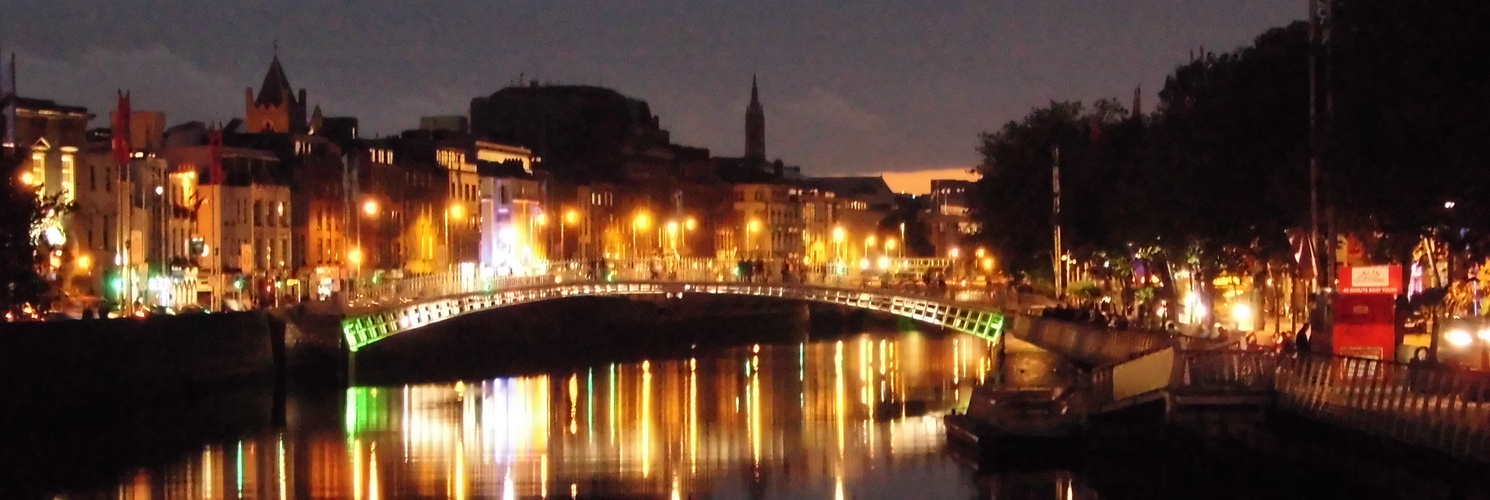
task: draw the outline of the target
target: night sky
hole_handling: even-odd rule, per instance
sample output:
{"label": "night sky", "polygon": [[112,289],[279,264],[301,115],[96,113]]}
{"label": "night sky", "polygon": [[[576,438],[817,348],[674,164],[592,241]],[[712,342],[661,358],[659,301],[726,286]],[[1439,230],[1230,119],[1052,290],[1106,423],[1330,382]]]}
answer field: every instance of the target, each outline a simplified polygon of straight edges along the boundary
{"label": "night sky", "polygon": [[558,83],[604,85],[649,102],[677,143],[709,147],[717,155],[739,156],[743,147],[743,117],[752,72],[758,73],[767,117],[767,153],[814,174],[866,173],[970,166],[976,162],[976,136],[1052,99],[1119,98],[1129,103],[1135,85],[1143,85],[1145,107],[1151,107],[1164,76],[1200,45],[1214,51],[1235,49],[1265,29],[1305,17],[1304,0],[1144,0],[734,1],[616,0],[252,1],[16,0],[0,5],[0,50],[17,52],[20,94],[90,107],[98,115],[93,126],[105,126],[115,87],[132,89],[134,109],[165,110],[171,123],[242,117],[244,88],[260,84],[276,38],[290,81],[328,114],[361,117],[363,135],[390,134],[415,126],[420,115],[465,114],[469,101],[525,78]]}

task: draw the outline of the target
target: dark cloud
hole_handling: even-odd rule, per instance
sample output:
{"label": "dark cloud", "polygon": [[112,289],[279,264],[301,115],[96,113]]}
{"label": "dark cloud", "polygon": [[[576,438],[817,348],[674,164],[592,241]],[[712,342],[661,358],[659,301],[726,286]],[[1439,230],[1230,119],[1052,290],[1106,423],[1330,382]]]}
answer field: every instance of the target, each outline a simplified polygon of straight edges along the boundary
{"label": "dark cloud", "polygon": [[220,2],[53,0],[22,0],[0,7],[0,48],[19,52],[22,93],[80,104],[105,114],[116,87],[132,88],[138,107],[165,110],[173,121],[224,119],[242,114],[242,89],[259,82],[276,38],[290,79],[331,115],[359,115],[367,131],[388,134],[416,125],[419,115],[463,113],[471,97],[489,94],[523,75],[549,82],[602,84],[649,101],[678,141],[711,148],[719,154],[739,154],[743,146],[743,111],[751,72],[760,73],[767,112],[769,154],[818,172],[868,172],[971,164],[975,134],[1017,117],[1049,99],[1130,98],[1133,85],[1142,84],[1151,103],[1164,75],[1199,45],[1223,51],[1245,43],[1263,30],[1304,16],[1298,0],[987,0],[822,2],[818,1],[548,0],[543,2],[486,0],[357,0]]}

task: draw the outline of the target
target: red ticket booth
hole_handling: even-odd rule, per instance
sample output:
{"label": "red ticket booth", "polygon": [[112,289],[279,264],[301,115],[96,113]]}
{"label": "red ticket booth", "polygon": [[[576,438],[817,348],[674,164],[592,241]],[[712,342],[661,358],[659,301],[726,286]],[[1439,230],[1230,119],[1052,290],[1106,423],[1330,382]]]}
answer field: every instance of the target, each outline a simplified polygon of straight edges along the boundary
{"label": "red ticket booth", "polygon": [[1401,268],[1398,264],[1378,266],[1343,266],[1339,275],[1340,291],[1334,306],[1334,354],[1390,361],[1396,356],[1395,320],[1396,297],[1403,291]]}

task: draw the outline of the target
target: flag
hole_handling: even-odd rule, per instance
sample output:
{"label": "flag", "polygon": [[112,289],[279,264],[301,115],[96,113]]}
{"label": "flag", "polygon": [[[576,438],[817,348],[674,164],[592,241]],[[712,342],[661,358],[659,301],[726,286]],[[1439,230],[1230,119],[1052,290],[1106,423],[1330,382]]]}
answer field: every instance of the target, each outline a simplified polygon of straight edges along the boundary
{"label": "flag", "polygon": [[127,164],[131,155],[130,126],[131,128],[130,117],[131,111],[129,94],[119,90],[117,97],[117,108],[112,119],[112,149],[115,162],[119,165]]}
{"label": "flag", "polygon": [[1314,241],[1309,232],[1301,229],[1290,229],[1286,232],[1301,278],[1312,279],[1315,275]]}

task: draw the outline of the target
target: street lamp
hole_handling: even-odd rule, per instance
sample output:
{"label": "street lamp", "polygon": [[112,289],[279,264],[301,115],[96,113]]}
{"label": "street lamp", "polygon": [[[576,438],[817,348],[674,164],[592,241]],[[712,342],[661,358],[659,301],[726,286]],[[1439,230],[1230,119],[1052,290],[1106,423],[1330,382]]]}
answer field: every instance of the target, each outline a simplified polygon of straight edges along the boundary
{"label": "street lamp", "polygon": [[637,239],[638,232],[648,229],[650,225],[650,220],[648,214],[644,212],[640,212],[635,217],[633,221],[633,257],[639,256],[641,254]]}
{"label": "street lamp", "polygon": [[863,258],[868,258],[870,252],[870,248],[874,246],[876,242],[876,237],[872,235],[865,238],[865,246],[863,254]]}
{"label": "street lamp", "polygon": [[[759,220],[755,219],[751,219],[747,225],[747,239],[746,243],[747,251],[751,250],[751,234],[759,232],[761,225]],[[757,240],[754,251],[759,252],[758,241]]]}
{"label": "street lamp", "polygon": [[455,262],[455,253],[454,249],[451,245],[450,224],[450,219],[453,217],[459,220],[463,215],[463,206],[457,203],[451,205],[445,213],[445,245],[447,253],[447,266],[453,266]]}
{"label": "street lamp", "polygon": [[686,234],[696,229],[697,225],[697,220],[692,217],[687,217],[684,222],[684,231],[681,237],[681,248],[689,248],[686,239]]}
{"label": "street lamp", "polygon": [[362,208],[363,212],[368,216],[376,216],[379,208],[378,203],[374,200],[368,200],[363,203]]}
{"label": "street lamp", "polygon": [[886,252],[887,253],[895,251],[897,247],[897,239],[891,238],[886,240],[885,244]]}
{"label": "street lamp", "polygon": [[832,232],[832,237],[834,244],[835,261],[840,261],[843,259],[842,250],[842,245],[846,238],[846,232],[844,228],[840,226],[835,226]]}
{"label": "street lamp", "polygon": [[675,221],[669,221],[666,225],[666,233],[668,237],[668,243],[672,248],[675,255],[677,254],[677,239],[680,228],[680,224]]}

